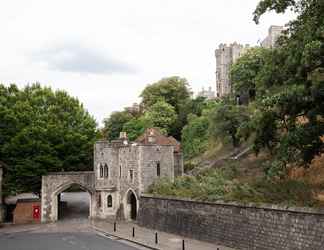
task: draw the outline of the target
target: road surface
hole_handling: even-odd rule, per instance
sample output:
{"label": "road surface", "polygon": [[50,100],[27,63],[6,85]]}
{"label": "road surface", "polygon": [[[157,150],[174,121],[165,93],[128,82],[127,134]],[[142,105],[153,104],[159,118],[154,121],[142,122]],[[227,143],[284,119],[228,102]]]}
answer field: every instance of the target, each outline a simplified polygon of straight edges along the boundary
{"label": "road surface", "polygon": [[0,246],[1,250],[134,250],[138,249],[133,247],[125,244],[99,235],[93,232],[86,233],[82,232],[80,233],[76,232],[64,233],[48,233],[19,232],[15,233],[0,235]]}
{"label": "road surface", "polygon": [[62,201],[67,202],[67,206],[63,214],[62,219],[56,223],[46,224],[22,225],[7,226],[0,229],[0,250],[131,250],[146,249],[115,238],[110,238],[93,229],[88,219],[89,213],[89,195],[86,193],[62,193]]}

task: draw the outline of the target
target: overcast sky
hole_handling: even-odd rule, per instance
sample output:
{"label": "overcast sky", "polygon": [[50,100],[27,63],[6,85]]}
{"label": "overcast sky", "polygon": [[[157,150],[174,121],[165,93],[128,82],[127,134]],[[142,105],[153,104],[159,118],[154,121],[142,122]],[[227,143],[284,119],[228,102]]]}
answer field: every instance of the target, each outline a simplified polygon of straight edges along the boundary
{"label": "overcast sky", "polygon": [[0,82],[5,84],[14,83],[23,86],[29,83],[37,82],[55,89],[63,89],[79,99],[100,124],[112,111],[119,110],[139,100],[140,91],[148,84],[153,83],[164,77],[176,75],[187,78],[194,92],[198,91],[202,86],[215,88],[215,62],[214,51],[220,43],[231,43],[235,41],[245,44],[255,45],[267,35],[268,28],[271,24],[282,25],[292,19],[292,14],[279,15],[275,14],[268,14],[261,19],[261,23],[257,26],[252,20],[252,13],[259,0],[101,0],[30,0],[26,1],[16,0],[0,0]]}

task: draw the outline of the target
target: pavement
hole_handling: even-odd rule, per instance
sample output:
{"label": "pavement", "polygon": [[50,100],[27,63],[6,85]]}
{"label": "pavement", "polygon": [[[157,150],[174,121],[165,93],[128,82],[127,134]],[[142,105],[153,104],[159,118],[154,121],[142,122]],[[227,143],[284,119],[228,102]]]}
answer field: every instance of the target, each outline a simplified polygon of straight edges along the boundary
{"label": "pavement", "polygon": [[[120,238],[125,239],[131,242],[135,242],[147,247],[150,249],[173,250],[182,250],[183,239],[185,246],[185,250],[233,250],[233,248],[229,248],[224,246],[218,245],[183,237],[178,235],[157,231],[142,227],[140,227],[134,223],[128,222],[120,222],[116,223],[116,231],[114,231],[114,225],[115,224],[99,220],[97,221],[91,221],[90,223],[93,228],[98,231],[111,236]],[[155,233],[159,234],[158,235],[158,244],[155,243]],[[133,238],[133,228],[134,227],[135,235]]]}

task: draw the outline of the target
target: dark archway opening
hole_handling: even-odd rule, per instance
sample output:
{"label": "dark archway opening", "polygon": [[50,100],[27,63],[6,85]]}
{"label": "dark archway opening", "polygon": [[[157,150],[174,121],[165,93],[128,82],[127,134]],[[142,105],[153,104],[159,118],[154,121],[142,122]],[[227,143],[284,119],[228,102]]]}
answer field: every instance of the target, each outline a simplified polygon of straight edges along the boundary
{"label": "dark archway opening", "polygon": [[74,184],[59,194],[58,195],[58,220],[63,220],[84,219],[88,219],[90,214],[90,194],[77,184]]}
{"label": "dark archway opening", "polygon": [[130,208],[130,217],[132,220],[136,220],[137,216],[137,201],[136,197],[133,192],[130,192],[129,198]]}

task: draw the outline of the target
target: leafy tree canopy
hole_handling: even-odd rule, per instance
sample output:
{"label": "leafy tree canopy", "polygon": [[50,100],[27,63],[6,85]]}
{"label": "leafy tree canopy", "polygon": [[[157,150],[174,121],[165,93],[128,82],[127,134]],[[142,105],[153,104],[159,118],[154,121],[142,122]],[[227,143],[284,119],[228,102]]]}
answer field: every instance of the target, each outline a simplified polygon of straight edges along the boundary
{"label": "leafy tree canopy", "polygon": [[167,103],[163,101],[157,101],[145,114],[145,118],[148,122],[150,124],[161,129],[161,131],[165,133],[165,134],[169,134],[173,124],[176,122],[177,116],[174,107]]}
{"label": "leafy tree canopy", "polygon": [[248,123],[249,119],[249,115],[247,107],[232,104],[228,101],[223,101],[225,102],[219,104],[210,114],[210,134],[216,138],[220,138],[226,141],[230,140],[233,146],[234,147],[238,147],[243,139],[240,133],[240,129],[244,127],[246,123]]}
{"label": "leafy tree canopy", "polygon": [[121,111],[113,112],[110,116],[110,117],[104,120],[104,131],[105,137],[109,140],[113,140],[119,138],[119,135],[123,130],[124,125],[134,119],[134,117],[132,114],[125,110],[126,111]]}
{"label": "leafy tree canopy", "polygon": [[189,159],[198,155],[206,150],[208,146],[208,141],[209,135],[208,131],[209,127],[209,118],[205,116],[201,116],[199,117],[195,115],[189,115],[188,122],[188,124],[183,128],[182,133],[182,147],[185,159]]}
{"label": "leafy tree canopy", "polygon": [[5,177],[5,192],[13,192],[32,191],[36,193],[40,193],[41,180],[41,176],[51,171],[57,171],[92,170],[92,148],[97,135],[96,128],[96,122],[88,113],[77,99],[69,96],[65,91],[52,91],[50,88],[42,87],[37,83],[20,90],[15,84],[8,87],[0,84],[0,159],[8,165],[7,173]]}
{"label": "leafy tree canopy", "polygon": [[141,116],[141,117],[132,119],[126,123],[125,123],[123,127],[123,131],[126,132],[130,141],[133,141],[143,134],[147,128],[153,127],[153,125],[151,121],[145,118],[145,116]]}
{"label": "leafy tree canopy", "polygon": [[274,157],[273,165],[270,169],[283,173],[288,166],[295,165],[308,166],[314,157],[324,151],[324,143],[322,137],[324,133],[324,79],[323,75],[324,69],[324,2],[320,0],[261,0],[254,13],[254,21],[259,22],[261,16],[268,11],[274,10],[279,13],[283,13],[288,9],[294,10],[297,14],[297,18],[288,24],[284,33],[278,41],[276,48],[266,51],[260,55],[255,54],[250,61],[245,61],[249,54],[242,58],[232,69],[232,78],[236,87],[248,89],[255,86],[256,98],[254,115],[250,125],[255,135],[254,147],[257,152],[263,148],[268,148]]}
{"label": "leafy tree canopy", "polygon": [[230,75],[231,79],[235,93],[240,94],[246,94],[252,99],[254,99],[255,95],[256,88],[258,84],[258,80],[260,70],[264,67],[266,58],[268,58],[269,50],[264,48],[259,47],[255,47],[250,49],[242,56],[237,60],[235,64],[231,66]]}
{"label": "leafy tree canopy", "polygon": [[173,77],[164,78],[157,82],[147,86],[141,94],[143,104],[146,109],[150,107],[156,103],[156,102],[163,101],[174,107],[176,112],[178,113],[181,105],[184,102],[190,97],[190,92],[188,88],[188,83],[186,79],[175,76]]}

